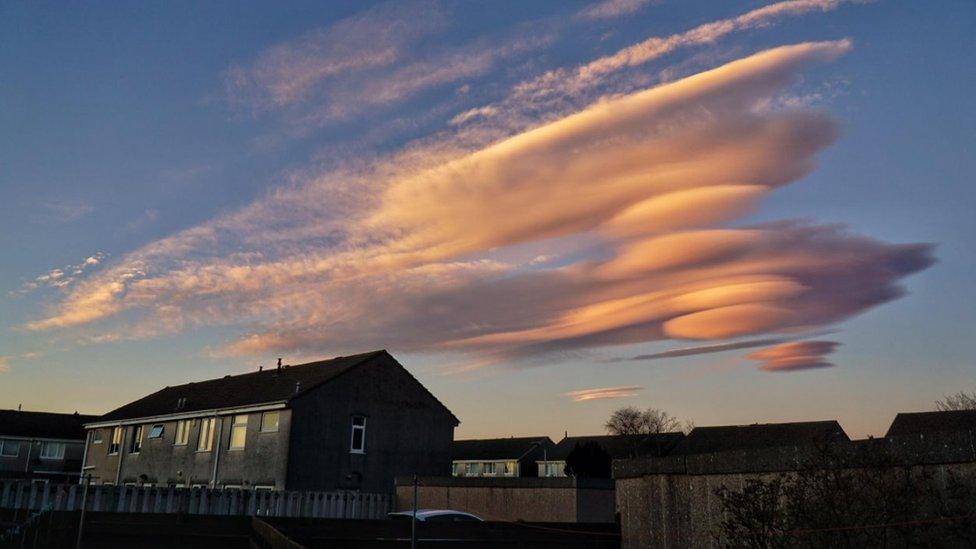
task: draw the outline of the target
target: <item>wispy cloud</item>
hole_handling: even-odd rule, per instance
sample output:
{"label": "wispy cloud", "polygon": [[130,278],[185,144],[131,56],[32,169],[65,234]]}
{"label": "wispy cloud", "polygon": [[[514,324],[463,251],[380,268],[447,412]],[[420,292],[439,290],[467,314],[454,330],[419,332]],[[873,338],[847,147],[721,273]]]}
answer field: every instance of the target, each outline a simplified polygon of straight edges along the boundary
{"label": "wispy cloud", "polygon": [[[147,245],[74,287],[49,315],[28,325],[35,330],[89,325],[94,337],[113,340],[179,331],[202,325],[231,325],[246,333],[219,351],[234,354],[348,352],[379,345],[397,349],[477,353],[486,362],[559,350],[672,339],[717,340],[796,331],[835,323],[902,295],[901,279],[932,264],[927,245],[893,245],[850,234],[840,227],[793,222],[725,229],[767,194],[806,175],[814,167],[815,156],[837,136],[833,121],[823,114],[761,108],[790,85],[807,64],[832,60],[852,47],[844,40],[777,47],[672,83],[603,100],[570,115],[473,151],[459,150],[448,140],[422,142],[393,157],[316,176],[277,191],[244,209]],[[546,246],[550,260],[536,262],[541,241],[561,243]],[[125,324],[111,322],[125,312]]]}
{"label": "wispy cloud", "polygon": [[498,62],[547,44],[551,38],[543,31],[525,36],[511,34],[477,38],[463,44],[430,48],[429,38],[447,29],[449,20],[441,4],[433,1],[414,0],[406,2],[387,2],[326,27],[309,32],[297,39],[276,45],[261,53],[253,62],[232,67],[224,75],[225,94],[230,106],[259,114],[275,112],[285,115],[293,130],[301,133],[372,110],[397,104],[429,89],[459,83],[492,70]]}
{"label": "wispy cloud", "polygon": [[651,3],[655,3],[659,0],[601,0],[593,3],[579,12],[580,17],[591,19],[604,19],[613,18],[634,13]]}
{"label": "wispy cloud", "polygon": [[775,371],[779,372],[811,369],[835,366],[825,357],[833,352],[840,343],[832,341],[799,341],[785,343],[750,353],[745,358],[761,362],[760,369],[768,371]]}
{"label": "wispy cloud", "polygon": [[612,362],[629,361],[637,361],[654,360],[683,357],[723,352],[734,350],[779,344],[789,340],[781,338],[763,338],[742,341],[686,347],[674,349],[657,353],[645,354],[638,355],[626,358],[616,358],[611,360]]}
{"label": "wispy cloud", "polygon": [[88,202],[83,200],[65,199],[51,200],[40,203],[42,210],[38,217],[38,221],[46,223],[70,223],[83,218],[94,212],[95,208]]}
{"label": "wispy cloud", "polygon": [[78,263],[51,269],[22,284],[18,290],[10,292],[11,296],[22,295],[41,288],[55,288],[64,290],[78,279],[81,275],[102,263],[107,255],[102,252],[96,252]]}
{"label": "wispy cloud", "polygon": [[621,386],[617,387],[593,388],[568,392],[564,394],[576,402],[581,402],[593,400],[612,399],[626,398],[635,396],[645,388],[639,386]]}

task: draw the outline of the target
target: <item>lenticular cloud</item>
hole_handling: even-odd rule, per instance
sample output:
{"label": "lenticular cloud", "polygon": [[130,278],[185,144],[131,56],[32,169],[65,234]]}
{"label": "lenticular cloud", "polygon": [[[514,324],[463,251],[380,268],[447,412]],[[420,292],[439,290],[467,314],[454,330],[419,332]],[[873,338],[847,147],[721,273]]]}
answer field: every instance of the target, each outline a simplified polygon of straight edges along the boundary
{"label": "lenticular cloud", "polygon": [[[806,110],[772,110],[768,107],[810,63],[829,62],[852,47],[848,40],[799,44],[768,50],[672,83],[597,102],[576,113],[474,151],[452,152],[433,143],[413,149],[408,163],[400,156],[352,173],[326,174],[296,188],[280,190],[241,211],[146,246],[73,288],[48,316],[29,325],[34,330],[71,327],[140,337],[202,325],[235,326],[244,334],[220,351],[233,354],[350,352],[372,347],[465,353],[507,359],[559,350],[670,339],[716,341],[748,335],[789,333],[833,324],[903,295],[902,279],[932,264],[929,245],[894,245],[850,233],[840,227],[792,221],[749,227],[729,227],[774,190],[814,170],[816,155],[834,141],[838,132],[830,116]],[[831,351],[786,345],[751,354],[770,371],[811,367]]]}

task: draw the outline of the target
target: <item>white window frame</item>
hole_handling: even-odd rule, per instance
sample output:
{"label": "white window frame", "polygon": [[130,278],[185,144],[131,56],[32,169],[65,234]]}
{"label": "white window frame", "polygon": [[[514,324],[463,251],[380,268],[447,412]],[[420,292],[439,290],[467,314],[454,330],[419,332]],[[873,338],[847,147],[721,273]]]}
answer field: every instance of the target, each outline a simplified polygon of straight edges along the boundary
{"label": "white window frame", "polygon": [[[213,450],[213,445],[214,433],[216,425],[216,418],[212,417],[201,418],[196,451],[199,452],[209,452]],[[204,440],[207,443],[204,445]]]}
{"label": "white window frame", "polygon": [[[66,443],[60,442],[43,441],[41,444],[41,448],[39,458],[45,460],[63,460],[65,455]],[[52,453],[51,449],[55,449]]]}
{"label": "white window frame", "polygon": [[152,424],[147,435],[147,439],[155,439],[162,438],[164,434],[165,430],[165,424],[158,423],[156,424]]}
{"label": "white window frame", "polygon": [[496,462],[486,462],[482,464],[482,469],[481,474],[484,476],[495,476],[496,472]]}
{"label": "white window frame", "polygon": [[[262,413],[261,418],[260,432],[265,433],[278,432],[280,427],[280,411],[275,410],[273,411],[266,411]],[[268,418],[275,417],[273,428],[268,427]]]}
{"label": "white window frame", "polygon": [[142,424],[133,426],[133,437],[130,443],[130,454],[140,454],[143,442],[144,432],[145,430]]}
{"label": "white window frame", "polygon": [[[361,415],[354,415],[351,419],[350,449],[350,453],[357,454],[365,454],[366,440],[366,417]],[[360,445],[357,449],[355,444],[356,434],[358,430],[361,434]],[[361,420],[361,424],[357,426],[357,420]]]}
{"label": "white window frame", "polygon": [[120,426],[116,426],[112,428],[111,440],[108,446],[108,455],[117,455],[121,452],[122,438],[123,428]]}
{"label": "white window frame", "polygon": [[[15,458],[19,457],[20,449],[20,441],[6,440],[0,440],[0,457],[5,458]],[[11,454],[6,453],[6,447],[11,447],[16,448],[16,453]]]}
{"label": "white window frame", "polygon": [[176,425],[174,443],[175,446],[186,446],[188,445],[190,430],[191,430],[192,420],[179,420]]}
{"label": "white window frame", "polygon": [[[246,443],[247,428],[249,415],[245,414],[231,416],[231,426],[228,447],[229,450],[244,450]],[[240,431],[241,440],[240,441],[240,445],[235,445],[235,436],[238,432]]]}
{"label": "white window frame", "polygon": [[101,429],[94,429],[90,432],[92,432],[92,444],[103,444],[103,438]]}

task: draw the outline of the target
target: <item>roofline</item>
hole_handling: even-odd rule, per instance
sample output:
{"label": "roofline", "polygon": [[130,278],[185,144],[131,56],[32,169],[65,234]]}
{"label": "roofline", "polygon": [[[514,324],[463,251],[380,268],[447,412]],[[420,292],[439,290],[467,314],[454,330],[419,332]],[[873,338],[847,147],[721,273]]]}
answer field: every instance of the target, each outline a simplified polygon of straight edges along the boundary
{"label": "roofline", "polygon": [[0,438],[7,440],[14,440],[36,442],[52,442],[75,443],[84,443],[86,438],[82,437],[76,439],[72,438],[42,437],[20,436],[5,435],[0,432]]}
{"label": "roofline", "polygon": [[251,405],[246,405],[233,407],[210,409],[179,413],[118,419],[85,423],[84,428],[89,429],[110,426],[132,425],[136,424],[149,423],[156,421],[171,421],[218,415],[232,415],[238,413],[274,410],[287,408],[287,400]]}
{"label": "roofline", "polygon": [[294,400],[301,397],[315,389],[334,380],[367,363],[371,359],[383,355],[385,355],[397,365],[413,379],[421,389],[425,392],[439,405],[452,416],[455,422],[455,427],[461,423],[459,418],[428,389],[401,363],[390,353],[385,349],[378,350],[362,354],[362,359],[344,370],[338,374],[328,379],[303,389],[299,392],[289,397],[288,401]]}

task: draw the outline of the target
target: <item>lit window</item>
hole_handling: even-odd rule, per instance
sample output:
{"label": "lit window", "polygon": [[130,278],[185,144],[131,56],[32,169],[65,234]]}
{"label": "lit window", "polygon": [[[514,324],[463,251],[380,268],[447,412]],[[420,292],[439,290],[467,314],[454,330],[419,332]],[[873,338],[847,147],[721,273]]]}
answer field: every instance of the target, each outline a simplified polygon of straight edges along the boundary
{"label": "lit window", "polygon": [[164,424],[155,424],[151,426],[148,434],[148,438],[153,439],[162,437],[164,430]]}
{"label": "lit window", "polygon": [[122,428],[118,426],[113,428],[112,433],[111,440],[110,444],[108,448],[108,454],[118,454],[120,450],[121,446],[122,434]]}
{"label": "lit window", "polygon": [[6,440],[0,440],[0,457],[18,457],[20,449],[20,442],[16,441]]}
{"label": "lit window", "polygon": [[491,476],[495,475],[495,462],[488,462],[484,463],[483,470],[483,475]]}
{"label": "lit window", "polygon": [[103,437],[101,429],[93,429],[92,432],[92,444],[101,444],[103,441]]}
{"label": "lit window", "polygon": [[204,452],[211,451],[213,446],[214,431],[215,423],[215,418],[206,418],[201,420],[197,451]]}
{"label": "lit window", "polygon": [[509,476],[514,475],[515,467],[515,461],[509,461],[504,463],[504,475]]}
{"label": "lit window", "polygon": [[277,432],[279,428],[279,411],[271,411],[262,413],[261,428],[261,432]]}
{"label": "lit window", "polygon": [[350,450],[351,453],[365,453],[365,442],[366,418],[362,416],[353,416],[352,419],[351,445]]}
{"label": "lit window", "polygon": [[41,459],[56,460],[64,459],[66,443],[47,442],[42,443],[40,457]]}
{"label": "lit window", "polygon": [[174,443],[176,445],[187,445],[188,443],[190,427],[191,423],[190,420],[182,420],[177,422]]}
{"label": "lit window", "polygon": [[243,449],[245,446],[246,432],[248,417],[247,415],[237,415],[233,417],[233,423],[231,428],[230,441],[230,449]]}
{"label": "lit window", "polygon": [[132,439],[130,443],[130,453],[138,453],[141,451],[144,429],[144,425],[138,425],[133,427],[133,435]]}

